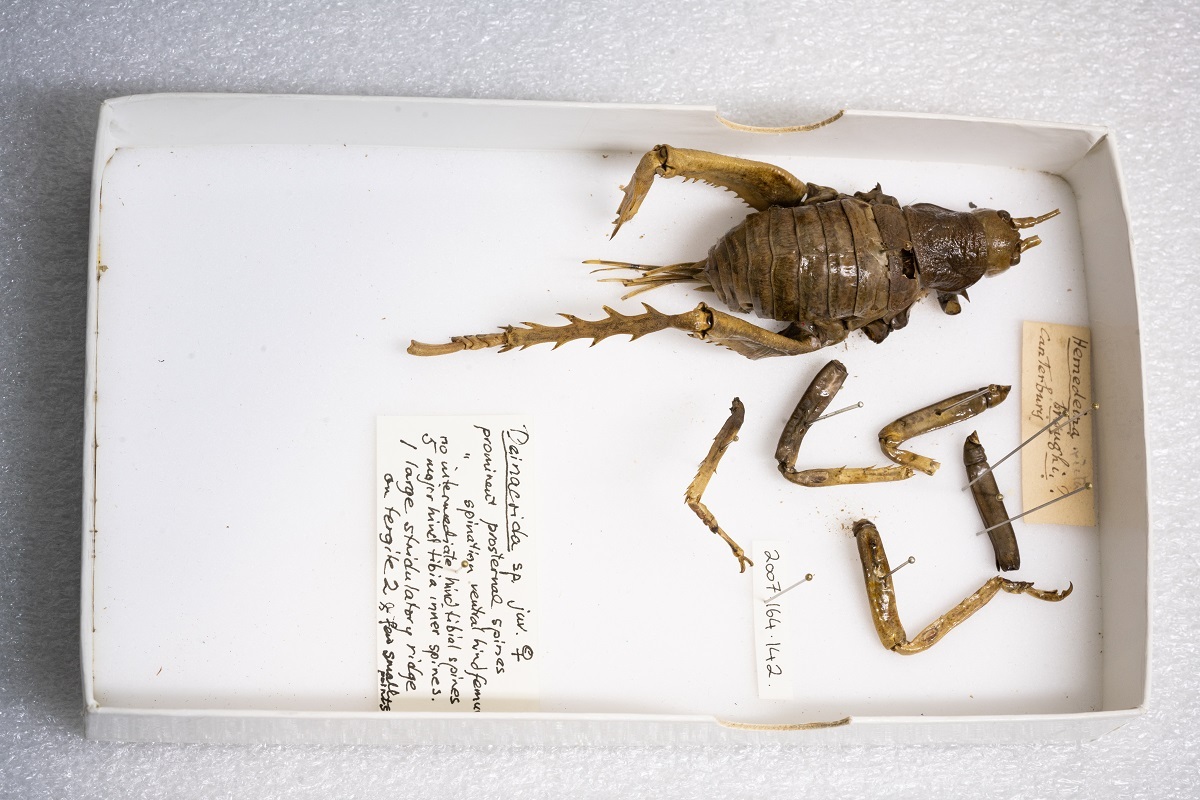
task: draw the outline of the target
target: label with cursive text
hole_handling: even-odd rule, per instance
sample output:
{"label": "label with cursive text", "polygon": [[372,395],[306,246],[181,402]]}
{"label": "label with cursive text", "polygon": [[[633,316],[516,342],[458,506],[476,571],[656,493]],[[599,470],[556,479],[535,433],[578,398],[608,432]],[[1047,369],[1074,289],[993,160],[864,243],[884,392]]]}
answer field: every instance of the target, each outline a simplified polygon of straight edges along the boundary
{"label": "label with cursive text", "polygon": [[377,707],[383,711],[507,711],[536,709],[538,689],[536,558],[536,529],[533,517],[532,434],[527,418],[482,416],[478,417],[378,417],[377,422],[376,531],[377,541]]}
{"label": "label with cursive text", "polygon": [[754,628],[755,663],[759,699],[792,699],[794,677],[788,657],[790,627],[787,620],[796,618],[795,608],[803,603],[803,586],[796,586],[792,592],[779,597],[774,597],[805,578],[790,562],[782,541],[753,541],[752,557],[756,565],[752,579],[752,616]]}
{"label": "label with cursive text", "polygon": [[[1061,497],[1094,481],[1091,413],[1072,420],[1074,416],[1089,409],[1093,401],[1091,381],[1092,342],[1089,328],[1026,321],[1023,326],[1021,412],[1021,436],[1023,441],[1060,416],[1063,423],[1039,434],[1022,451],[1022,490],[1023,510],[1028,510]],[[1090,491],[1082,491],[1022,518],[1029,523],[1047,523],[1094,527],[1096,522],[1094,493]]]}

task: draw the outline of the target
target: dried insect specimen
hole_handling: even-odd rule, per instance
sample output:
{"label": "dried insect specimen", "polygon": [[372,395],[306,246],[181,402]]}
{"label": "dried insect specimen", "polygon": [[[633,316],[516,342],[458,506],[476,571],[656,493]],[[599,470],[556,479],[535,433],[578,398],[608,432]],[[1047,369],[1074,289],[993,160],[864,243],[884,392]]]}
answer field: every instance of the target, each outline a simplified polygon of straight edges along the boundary
{"label": "dried insect specimen", "polygon": [[1073,592],[1073,583],[1064,591],[1048,591],[1035,588],[1031,582],[1014,581],[997,576],[990,578],[976,591],[909,640],[899,619],[894,588],[886,555],[879,532],[874,524],[864,519],[855,523],[854,531],[862,565],[868,600],[873,621],[881,642],[886,649],[906,655],[922,652],[938,642],[948,633],[984,606],[1000,591],[1016,594],[1024,594],[1050,602],[1061,601]]}
{"label": "dried insect specimen", "polygon": [[1020,569],[1020,557],[1016,536],[1011,524],[993,472],[988,466],[986,453],[979,440],[977,432],[973,432],[964,442],[963,458],[968,480],[972,482],[971,489],[975,503],[985,527],[990,528],[988,532],[996,557],[996,566],[1001,572]]}
{"label": "dried insect specimen", "polygon": [[695,477],[685,493],[685,502],[711,531],[721,537],[730,547],[740,566],[740,571],[744,572],[747,566],[753,566],[753,561],[746,557],[744,550],[720,527],[715,517],[701,501],[702,495],[715,472],[726,449],[737,439],[737,435],[744,420],[744,406],[739,398],[733,398],[730,415],[718,433],[709,451],[702,462]]}
{"label": "dried insect specimen", "polygon": [[555,327],[526,322],[526,327],[506,327],[497,333],[453,337],[449,343],[434,345],[412,342],[408,352],[423,356],[494,347],[505,351],[541,343],[560,345],[573,339],[590,338],[595,342],[618,333],[635,338],[660,330],[677,329],[703,340],[723,345],[749,358],[803,354],[841,341],[857,329],[877,343],[907,324],[910,307],[928,290],[934,291],[947,315],[960,312],[958,297],[985,275],[994,276],[1019,263],[1022,252],[1040,243],[1038,236],[1021,239],[1019,231],[1058,215],[1057,209],[1040,217],[1012,218],[1007,212],[985,209],[957,212],[929,204],[902,206],[879,188],[852,196],[800,180],[775,165],[707,152],[660,145],[643,156],[623,194],[613,234],[636,214],[656,176],[691,178],[730,190],[756,211],[717,242],[704,260],[657,267],[602,261],[590,262],[641,273],[619,281],[637,291],[672,283],[694,283],[711,290],[731,309],[788,324],[778,333],[703,304],[684,314],[664,314],[646,305],[643,314],[624,315],[605,307],[606,318],[590,322],[567,314],[568,325]]}
{"label": "dried insect specimen", "polygon": [[1003,402],[1008,395],[1012,386],[993,385],[962,393],[917,410],[898,419],[883,428],[879,433],[880,446],[885,454],[896,463],[911,467],[932,476],[940,466],[940,462],[911,452],[899,449],[899,445],[911,438],[940,429],[975,416]]}
{"label": "dried insect specimen", "polygon": [[913,476],[914,471],[906,466],[853,468],[849,467],[797,470],[795,466],[799,448],[807,431],[821,416],[840,390],[848,374],[844,365],[839,360],[831,360],[815,376],[790,416],[781,434],[775,455],[780,473],[788,480],[802,486],[813,487],[903,480]]}

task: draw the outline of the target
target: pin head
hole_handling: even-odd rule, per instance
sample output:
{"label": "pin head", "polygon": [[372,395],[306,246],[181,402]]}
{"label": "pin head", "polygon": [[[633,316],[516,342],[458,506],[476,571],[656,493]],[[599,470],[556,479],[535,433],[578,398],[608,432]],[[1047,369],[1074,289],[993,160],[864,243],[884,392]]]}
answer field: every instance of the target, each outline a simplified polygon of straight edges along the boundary
{"label": "pin head", "polygon": [[765,603],[769,603],[791,590],[800,586],[807,582],[812,581],[814,577],[812,573],[807,573],[802,580],[796,582],[768,598],[764,600]]}

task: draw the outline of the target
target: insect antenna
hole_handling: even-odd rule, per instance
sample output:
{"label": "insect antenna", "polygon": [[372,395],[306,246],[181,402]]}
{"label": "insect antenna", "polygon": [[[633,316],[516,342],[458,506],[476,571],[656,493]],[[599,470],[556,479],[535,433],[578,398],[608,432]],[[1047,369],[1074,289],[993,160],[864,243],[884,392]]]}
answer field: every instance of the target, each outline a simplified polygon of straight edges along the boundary
{"label": "insect antenna", "polygon": [[1037,217],[1012,218],[1011,222],[1016,229],[1029,228],[1048,220],[1060,214],[1060,210],[1056,209],[1048,213]]}

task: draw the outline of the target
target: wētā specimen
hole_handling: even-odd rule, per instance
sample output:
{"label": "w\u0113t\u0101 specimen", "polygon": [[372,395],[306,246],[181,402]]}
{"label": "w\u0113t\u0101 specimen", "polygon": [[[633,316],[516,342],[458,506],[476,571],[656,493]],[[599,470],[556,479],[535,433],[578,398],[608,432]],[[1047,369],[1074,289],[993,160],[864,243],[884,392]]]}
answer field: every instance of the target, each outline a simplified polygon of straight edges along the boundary
{"label": "w\u0113t\u0101 specimen", "polygon": [[1019,231],[1056,216],[1058,209],[1038,217],[1013,218],[1007,212],[980,208],[962,213],[923,203],[903,207],[877,187],[851,196],[801,180],[771,164],[661,144],[643,156],[624,192],[612,235],[636,214],[656,176],[692,178],[732,191],[756,211],[714,245],[705,260],[655,267],[604,261],[588,262],[616,269],[634,269],[641,274],[616,280],[639,291],[671,283],[695,283],[711,289],[730,309],[789,324],[777,333],[702,303],[694,310],[673,316],[646,306],[643,314],[625,315],[606,307],[604,319],[590,321],[566,314],[566,326],[507,326],[497,333],[453,337],[449,343],[433,345],[413,341],[408,352],[423,357],[498,346],[503,351],[544,343],[561,344],[579,338],[601,339],[624,333],[634,338],[669,328],[682,330],[697,338],[721,344],[749,358],[803,354],[843,341],[851,331],[861,330],[876,343],[907,324],[910,307],[928,290],[934,290],[945,314],[960,313],[959,298],[982,277],[998,275],[1019,262],[1021,253],[1041,242],[1038,236],[1021,239]]}

